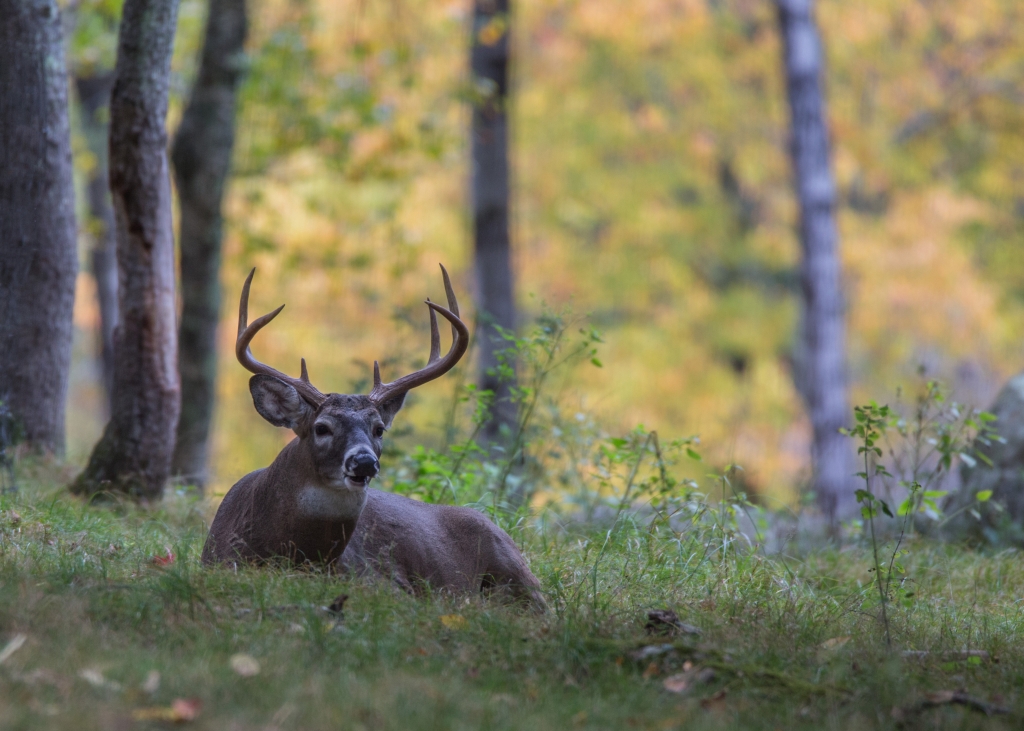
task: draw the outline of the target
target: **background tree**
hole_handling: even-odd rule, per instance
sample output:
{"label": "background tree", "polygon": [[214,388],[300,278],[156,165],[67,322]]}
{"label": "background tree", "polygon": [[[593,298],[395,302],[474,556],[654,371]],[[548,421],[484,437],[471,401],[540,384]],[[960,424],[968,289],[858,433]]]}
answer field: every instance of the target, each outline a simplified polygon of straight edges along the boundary
{"label": "background tree", "polygon": [[180,404],[180,393],[177,369],[173,232],[165,121],[167,109],[170,69],[178,4],[176,0],[126,0],[124,7],[118,43],[116,78],[110,104],[110,185],[117,223],[120,323],[115,345],[115,367],[110,420],[87,465],[72,487],[75,492],[89,495],[109,489],[143,498],[159,498],[169,471]]}
{"label": "background tree", "polygon": [[818,505],[834,530],[838,518],[853,505],[852,475],[855,471],[849,440],[838,432],[848,421],[844,302],[835,215],[836,187],[831,168],[829,139],[822,91],[823,55],[818,31],[813,19],[813,0],[777,0],[780,31],[784,40],[784,62],[791,123],[791,153],[800,211],[801,273],[802,309],[798,372],[799,386],[807,405],[813,428],[812,455],[813,485]]}
{"label": "background tree", "polygon": [[95,282],[99,319],[96,331],[96,351],[99,355],[105,401],[104,418],[109,418],[113,373],[113,341],[117,318],[117,273],[115,219],[109,191],[108,145],[109,141],[109,99],[114,80],[117,30],[123,4],[121,0],[79,0],[68,5],[64,16],[69,65],[79,104],[78,125],[88,154],[79,157],[89,161],[87,166],[80,166],[84,175],[87,218],[81,226],[90,243],[89,266]]}
{"label": "background tree", "polygon": [[90,266],[96,285],[100,319],[97,342],[101,357],[102,383],[107,400],[108,414],[113,381],[114,359],[114,332],[117,322],[117,270],[115,222],[109,187],[108,145],[109,131],[108,118],[110,94],[114,79],[113,69],[94,73],[75,74],[74,80],[81,109],[80,119],[83,135],[94,160],[86,179],[86,198],[89,217],[88,230],[92,240]]}
{"label": "background tree", "polygon": [[0,399],[7,402],[29,445],[62,454],[65,443],[65,405],[68,387],[73,327],[72,316],[77,265],[75,218],[67,92],[67,80],[60,11],[55,0],[0,0],[0,211]]}
{"label": "background tree", "polygon": [[509,345],[498,330],[514,331],[516,323],[510,235],[509,116],[508,112],[510,47],[509,38],[510,4],[508,0],[474,0],[470,65],[473,96],[471,131],[471,192],[477,293],[479,364],[479,388],[493,392],[495,398],[490,417],[481,432],[485,441],[492,443],[509,442],[508,432],[515,426],[516,408],[511,399],[512,373],[500,367],[499,354]]}
{"label": "background tree", "polygon": [[217,363],[216,336],[221,300],[220,271],[223,218],[221,208],[232,158],[236,123],[237,89],[245,67],[244,46],[247,29],[246,0],[210,0],[199,73],[173,145],[172,157],[180,205],[180,241],[183,305],[179,335],[179,371],[181,379],[182,405],[171,472],[201,487],[206,483],[210,426],[214,409]]}

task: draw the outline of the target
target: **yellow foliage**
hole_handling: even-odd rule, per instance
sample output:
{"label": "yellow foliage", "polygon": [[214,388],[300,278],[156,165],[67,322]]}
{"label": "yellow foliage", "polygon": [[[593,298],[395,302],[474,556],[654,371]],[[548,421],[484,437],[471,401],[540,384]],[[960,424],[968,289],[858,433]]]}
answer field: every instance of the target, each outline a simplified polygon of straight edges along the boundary
{"label": "yellow foliage", "polygon": [[[772,4],[747,0],[605,0],[598,2],[537,1],[517,4],[509,30],[514,47],[514,225],[516,286],[525,321],[546,303],[588,314],[605,337],[601,368],[581,367],[565,400],[593,412],[612,433],[641,423],[668,436],[701,433],[706,462],[744,464],[746,481],[772,499],[791,501],[806,475],[810,431],[788,367],[798,315],[795,283],[800,254],[787,151],[787,108]],[[231,356],[237,292],[248,269],[257,266],[251,309],[262,313],[286,301],[287,309],[253,344],[258,358],[295,373],[303,355],[318,386],[341,391],[366,384],[373,359],[381,359],[386,379],[426,357],[426,298],[441,296],[437,262],[448,264],[470,319],[473,279],[467,203],[467,4],[317,0],[304,37],[316,52],[316,72],[340,85],[360,83],[376,94],[372,125],[347,106],[330,118],[352,136],[295,151],[264,170],[233,180],[227,203],[222,350],[214,456],[217,488],[223,491],[244,472],[264,465],[287,438],[254,414],[247,392],[248,377]],[[1020,366],[1023,276],[1018,202],[1024,147],[1017,101],[1024,23],[1015,0],[945,0],[935,3],[824,0],[817,5],[828,57],[828,97],[836,175],[842,199],[839,223],[847,292],[852,399],[885,399],[923,363],[955,385],[965,367],[985,374],[966,396],[982,398]],[[399,419],[417,428],[416,439],[431,441],[456,379],[422,388]],[[302,11],[294,3],[272,0],[254,6],[253,51]],[[243,109],[242,147],[259,132],[260,119]],[[80,299],[79,326],[95,320]],[[726,190],[727,170],[738,190]]]}

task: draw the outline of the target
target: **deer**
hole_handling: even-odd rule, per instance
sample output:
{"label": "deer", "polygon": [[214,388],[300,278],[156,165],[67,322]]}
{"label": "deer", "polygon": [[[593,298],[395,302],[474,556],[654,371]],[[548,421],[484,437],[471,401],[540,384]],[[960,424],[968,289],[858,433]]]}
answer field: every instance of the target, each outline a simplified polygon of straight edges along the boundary
{"label": "deer", "polygon": [[[272,425],[291,429],[296,434],[269,466],[244,475],[226,494],[216,513],[200,558],[205,565],[265,564],[283,561],[293,564],[325,566],[331,572],[382,577],[414,595],[430,590],[464,593],[499,591],[542,612],[546,607],[540,586],[511,537],[482,514],[469,508],[430,504],[368,487],[379,472],[383,438],[410,391],[443,376],[457,364],[469,347],[469,332],[459,315],[459,307],[446,269],[441,265],[448,308],[426,300],[430,318],[430,354],[425,367],[389,383],[382,383],[378,361],[373,364],[373,387],[368,395],[324,394],[311,383],[304,357],[298,379],[255,360],[250,347],[255,335],[281,313],[285,305],[248,323],[248,301],[255,268],[249,273],[241,292],[235,353],[240,364],[253,374],[248,385],[256,411]],[[437,313],[447,320],[452,329],[452,346],[442,359]]]}

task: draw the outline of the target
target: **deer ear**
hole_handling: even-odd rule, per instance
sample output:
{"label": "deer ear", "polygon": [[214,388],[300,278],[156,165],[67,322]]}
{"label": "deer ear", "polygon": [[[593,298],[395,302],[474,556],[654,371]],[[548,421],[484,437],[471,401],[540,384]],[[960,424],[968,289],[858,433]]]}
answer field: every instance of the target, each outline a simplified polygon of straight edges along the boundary
{"label": "deer ear", "polygon": [[390,427],[394,417],[402,408],[406,394],[402,393],[381,404],[378,405],[378,410],[385,425],[388,429]]}
{"label": "deer ear", "polygon": [[273,425],[290,428],[298,432],[301,426],[313,413],[313,408],[302,398],[294,387],[275,377],[267,375],[255,375],[250,380],[250,390],[256,409],[261,416]]}

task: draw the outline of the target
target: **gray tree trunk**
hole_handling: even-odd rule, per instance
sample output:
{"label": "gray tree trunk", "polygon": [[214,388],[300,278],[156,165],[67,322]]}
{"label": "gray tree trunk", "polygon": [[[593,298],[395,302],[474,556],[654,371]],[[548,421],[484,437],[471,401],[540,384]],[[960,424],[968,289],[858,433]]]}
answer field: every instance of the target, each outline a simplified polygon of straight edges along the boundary
{"label": "gray tree trunk", "polygon": [[199,73],[173,146],[172,157],[180,204],[180,241],[183,308],[179,334],[179,369],[182,391],[182,406],[171,472],[202,489],[207,481],[209,435],[214,406],[217,357],[216,336],[221,297],[219,277],[222,235],[222,200],[230,167],[235,135],[237,88],[244,70],[244,45],[247,27],[246,0],[211,0]]}
{"label": "gray tree trunk", "polygon": [[110,185],[116,218],[120,321],[115,338],[115,362],[111,418],[85,469],[72,486],[75,493],[91,495],[104,491],[122,492],[143,499],[159,498],[168,475],[180,405],[175,308],[174,255],[170,189],[165,122],[172,52],[178,5],[177,0],[125,0],[119,36],[115,82],[110,103]]}
{"label": "gray tree trunk", "polygon": [[805,397],[813,429],[812,458],[814,490],[819,508],[832,527],[854,507],[853,474],[856,470],[851,442],[837,431],[849,422],[846,379],[844,302],[835,218],[836,191],[830,163],[830,147],[822,89],[823,67],[822,45],[813,16],[813,0],[776,0],[780,29],[784,42],[784,62],[791,119],[791,154],[800,209],[800,237],[802,248],[801,285],[803,304],[798,388]]}
{"label": "gray tree trunk", "polygon": [[114,77],[113,70],[86,77],[76,77],[75,82],[81,109],[81,123],[86,143],[96,162],[87,179],[86,190],[92,240],[91,267],[96,285],[100,316],[98,347],[101,356],[102,380],[107,400],[107,413],[109,417],[114,365],[114,333],[117,322],[117,270],[115,220],[109,189],[108,145],[109,127],[107,114]]}
{"label": "gray tree trunk", "polygon": [[508,26],[510,15],[510,0],[475,0],[472,23],[471,72],[475,95],[472,113],[471,144],[471,197],[473,214],[479,345],[479,388],[495,392],[495,402],[489,419],[482,431],[483,439],[492,444],[509,445],[516,423],[517,409],[510,397],[511,379],[498,376],[498,354],[509,345],[498,333],[496,326],[514,332],[516,320],[510,246],[510,206],[508,106],[510,48]]}
{"label": "gray tree trunk", "polygon": [[60,14],[56,0],[0,0],[0,400],[6,401],[29,446],[62,454],[65,444],[65,413],[72,345],[74,292],[77,269],[76,231],[68,107],[67,78]]}

